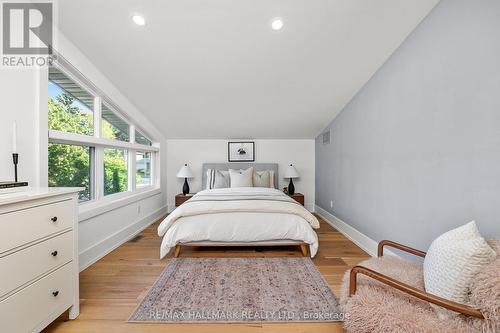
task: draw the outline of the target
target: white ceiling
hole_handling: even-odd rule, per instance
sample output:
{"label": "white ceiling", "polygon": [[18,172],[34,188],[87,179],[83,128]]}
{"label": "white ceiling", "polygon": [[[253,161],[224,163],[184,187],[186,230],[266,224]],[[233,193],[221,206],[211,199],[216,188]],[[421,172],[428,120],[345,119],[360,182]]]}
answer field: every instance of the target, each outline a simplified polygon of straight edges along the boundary
{"label": "white ceiling", "polygon": [[[136,0],[59,0],[59,21],[61,30],[158,128],[166,138],[222,138],[313,138],[328,124],[425,16],[439,0],[190,0],[141,1]],[[145,27],[136,26],[130,19],[133,13],[142,13],[148,22]],[[273,17],[282,17],[285,28],[274,32],[269,25]]]}

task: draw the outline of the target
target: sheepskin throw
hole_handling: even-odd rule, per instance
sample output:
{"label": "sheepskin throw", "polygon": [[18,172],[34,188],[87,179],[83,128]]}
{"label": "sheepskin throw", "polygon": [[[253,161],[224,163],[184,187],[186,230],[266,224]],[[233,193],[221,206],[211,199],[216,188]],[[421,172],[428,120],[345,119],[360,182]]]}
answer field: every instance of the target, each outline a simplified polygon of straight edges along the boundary
{"label": "sheepskin throw", "polygon": [[[489,246],[497,253],[496,259],[479,272],[475,277],[470,288],[470,294],[469,305],[479,309],[486,319],[480,319],[459,315],[444,319],[440,319],[429,303],[416,298],[364,276],[358,276],[357,291],[352,297],[348,297],[349,279],[349,270],[344,276],[341,292],[340,303],[345,315],[344,327],[348,333],[384,333],[388,332],[397,333],[456,333],[460,332],[495,333],[500,332],[500,255],[500,241],[488,241]],[[397,258],[388,256],[379,258],[373,258],[359,264],[420,289],[424,290],[423,272],[421,263],[407,261]]]}

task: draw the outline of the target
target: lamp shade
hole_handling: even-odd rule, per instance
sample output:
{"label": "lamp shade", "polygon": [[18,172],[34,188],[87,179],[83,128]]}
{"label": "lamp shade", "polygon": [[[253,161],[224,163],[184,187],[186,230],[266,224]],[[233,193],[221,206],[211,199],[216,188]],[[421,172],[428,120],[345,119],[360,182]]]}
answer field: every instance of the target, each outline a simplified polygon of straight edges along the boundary
{"label": "lamp shade", "polygon": [[295,167],[291,164],[285,169],[284,176],[284,178],[296,178],[300,177],[300,176]]}
{"label": "lamp shade", "polygon": [[179,171],[178,170],[177,177],[180,178],[193,178],[194,176],[191,170],[186,163],[184,166],[183,165]]}

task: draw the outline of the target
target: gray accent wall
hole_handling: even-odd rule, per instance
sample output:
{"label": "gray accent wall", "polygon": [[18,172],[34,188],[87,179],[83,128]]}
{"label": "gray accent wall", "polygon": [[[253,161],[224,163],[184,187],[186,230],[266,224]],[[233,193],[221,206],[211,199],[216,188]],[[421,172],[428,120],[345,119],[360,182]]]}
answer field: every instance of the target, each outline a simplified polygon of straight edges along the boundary
{"label": "gray accent wall", "polygon": [[330,144],[323,144],[322,135],[316,137],[316,204],[376,241],[392,239],[426,250],[433,239],[441,233],[475,219],[485,238],[500,238],[500,0],[442,0],[436,7],[324,131],[331,130]]}

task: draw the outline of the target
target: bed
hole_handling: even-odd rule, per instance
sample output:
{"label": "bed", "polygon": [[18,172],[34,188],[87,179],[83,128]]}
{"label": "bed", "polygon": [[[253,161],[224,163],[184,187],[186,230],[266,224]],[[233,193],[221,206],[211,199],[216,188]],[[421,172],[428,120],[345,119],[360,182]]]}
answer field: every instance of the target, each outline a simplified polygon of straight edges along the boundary
{"label": "bed", "polygon": [[278,165],[270,163],[205,163],[202,169],[202,180],[205,187],[210,186],[207,182],[207,170],[245,170],[252,166],[254,173],[270,169],[274,174],[274,178],[270,187],[246,187],[205,189],[199,192],[167,216],[160,224],[158,228],[158,236],[163,237],[160,250],[160,258],[165,257],[170,251],[174,250],[174,256],[178,256],[182,246],[300,246],[303,255],[315,257],[318,247],[318,239],[314,229],[319,228],[319,221],[301,205],[278,189]]}

